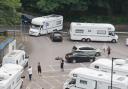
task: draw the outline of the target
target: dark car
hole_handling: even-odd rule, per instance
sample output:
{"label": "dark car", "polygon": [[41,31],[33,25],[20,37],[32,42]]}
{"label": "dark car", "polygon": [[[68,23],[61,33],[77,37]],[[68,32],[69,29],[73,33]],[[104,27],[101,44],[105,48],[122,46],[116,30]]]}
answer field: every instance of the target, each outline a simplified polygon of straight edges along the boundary
{"label": "dark car", "polygon": [[73,51],[75,52],[67,53],[65,56],[65,58],[67,62],[73,62],[71,63],[82,62],[90,62],[95,61],[95,55],[87,52],[79,51]]}
{"label": "dark car", "polygon": [[52,33],[51,33],[50,37],[52,41],[57,41],[62,42],[63,40],[63,38],[61,32],[54,32]]}

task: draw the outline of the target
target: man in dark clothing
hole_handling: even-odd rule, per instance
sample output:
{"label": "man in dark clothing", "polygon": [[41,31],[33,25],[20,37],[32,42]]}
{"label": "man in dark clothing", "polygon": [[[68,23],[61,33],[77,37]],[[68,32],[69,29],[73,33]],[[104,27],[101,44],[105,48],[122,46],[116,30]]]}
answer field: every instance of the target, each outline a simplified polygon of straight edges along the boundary
{"label": "man in dark clothing", "polygon": [[64,70],[64,60],[62,58],[61,61],[60,67],[63,72]]}
{"label": "man in dark clothing", "polygon": [[109,45],[107,49],[108,54],[108,58],[111,53],[111,49]]}
{"label": "man in dark clothing", "polygon": [[41,66],[39,61],[37,68],[38,69],[38,73],[40,76],[41,72]]}

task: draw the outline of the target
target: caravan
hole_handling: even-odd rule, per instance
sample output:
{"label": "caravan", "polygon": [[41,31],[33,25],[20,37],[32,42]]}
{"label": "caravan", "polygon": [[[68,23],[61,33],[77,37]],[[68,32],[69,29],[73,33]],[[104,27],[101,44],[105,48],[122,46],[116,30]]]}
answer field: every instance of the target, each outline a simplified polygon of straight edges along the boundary
{"label": "caravan", "polygon": [[21,89],[23,82],[22,78],[21,80],[21,75],[23,71],[23,67],[19,65],[13,64],[7,64],[3,65],[0,69],[0,89]]}
{"label": "caravan", "polygon": [[[101,71],[107,72],[111,72],[112,64],[112,59],[105,58],[101,58],[99,59],[94,62],[90,64],[90,68]],[[128,59],[115,59],[113,62],[113,73],[126,76],[128,77]]]}
{"label": "caravan", "polygon": [[64,83],[64,85],[63,89],[124,89],[128,89],[128,77],[114,74],[113,75],[112,88],[111,87],[111,73],[101,72],[103,71],[97,71],[92,69],[86,68],[77,68],[73,70],[72,70],[69,75],[69,79]]}
{"label": "caravan", "polygon": [[70,39],[72,40],[76,40],[87,41],[87,42],[92,41],[109,41],[115,43],[118,41],[118,37],[115,33],[115,28],[112,24],[96,23],[84,23],[72,22],[70,25],[70,33],[69,31],[70,35]]}
{"label": "caravan", "polygon": [[63,28],[63,16],[59,15],[53,15],[55,14],[51,15],[45,16],[33,18],[31,24],[32,24],[29,31],[29,35],[40,36],[41,35],[50,33],[54,31],[62,30]]}
{"label": "caravan", "polygon": [[8,53],[8,54],[3,57],[2,65],[10,63],[15,64],[17,64],[23,66],[24,68],[28,66],[28,57],[26,57],[25,51],[21,50],[14,50]]}

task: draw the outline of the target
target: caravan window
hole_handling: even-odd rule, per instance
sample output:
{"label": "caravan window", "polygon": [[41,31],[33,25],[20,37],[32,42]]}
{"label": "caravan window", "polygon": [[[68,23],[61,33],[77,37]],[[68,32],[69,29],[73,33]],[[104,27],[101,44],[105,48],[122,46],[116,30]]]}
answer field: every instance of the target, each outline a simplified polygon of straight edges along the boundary
{"label": "caravan window", "polygon": [[97,30],[97,34],[106,34],[106,31],[104,30]]}
{"label": "caravan window", "polygon": [[84,33],[84,30],[82,29],[77,29],[76,28],[75,33]]}
{"label": "caravan window", "polygon": [[61,20],[59,21],[57,21],[56,25],[60,25],[61,24]]}
{"label": "caravan window", "polygon": [[86,84],[87,86],[87,81],[83,80],[80,80],[81,85],[82,84]]}
{"label": "caravan window", "polygon": [[[117,87],[116,87],[112,87],[112,89],[122,89]],[[111,89],[111,86],[108,86],[108,89]]]}

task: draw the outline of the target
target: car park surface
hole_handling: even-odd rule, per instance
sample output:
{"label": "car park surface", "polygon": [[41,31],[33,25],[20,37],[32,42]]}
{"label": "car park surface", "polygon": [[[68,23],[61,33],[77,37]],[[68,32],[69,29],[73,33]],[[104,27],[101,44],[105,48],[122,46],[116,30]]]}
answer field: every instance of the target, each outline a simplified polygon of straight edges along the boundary
{"label": "car park surface", "polygon": [[[62,57],[65,61],[65,54],[69,52],[71,52],[72,48],[75,44],[87,44],[93,46],[91,47],[99,48],[102,50],[104,45],[110,46],[112,50],[109,58],[115,57],[120,58],[127,58],[128,56],[128,49],[126,45],[125,41],[128,36],[120,35],[119,34],[119,39],[118,43],[112,44],[114,43],[104,42],[88,42],[70,41],[68,36],[63,38],[63,42],[55,43],[57,42],[52,42],[49,38],[49,36],[44,36],[36,37],[28,36],[28,40],[29,58],[29,66],[30,64],[33,68],[33,78],[31,82],[30,82],[28,78],[28,73],[26,69],[23,75],[25,75],[24,83],[23,85],[23,89],[43,89],[41,88],[48,89],[62,89],[65,81],[66,80],[69,73],[72,69],[79,67],[88,67],[91,62],[75,63],[64,63],[64,71],[63,73],[60,69],[60,61],[55,59],[57,56]],[[39,61],[41,63],[42,71],[42,76],[39,76],[37,72],[37,65]],[[105,53],[103,52],[100,54],[102,55],[97,58],[105,57],[108,57],[107,54],[106,50]]]}

